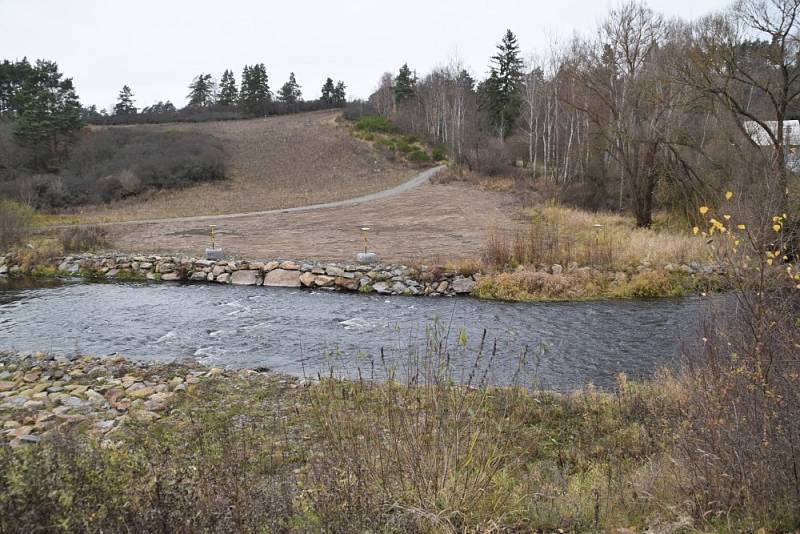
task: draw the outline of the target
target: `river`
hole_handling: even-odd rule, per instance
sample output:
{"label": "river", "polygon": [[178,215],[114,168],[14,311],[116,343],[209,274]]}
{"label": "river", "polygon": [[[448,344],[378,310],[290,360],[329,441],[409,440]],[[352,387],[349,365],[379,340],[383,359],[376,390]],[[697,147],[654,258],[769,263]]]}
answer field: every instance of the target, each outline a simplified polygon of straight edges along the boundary
{"label": "river", "polygon": [[519,379],[555,390],[569,390],[589,383],[610,388],[621,371],[632,377],[649,377],[656,369],[677,365],[683,343],[694,343],[708,300],[699,298],[543,303],[508,303],[467,298],[390,297],[292,289],[192,284],[96,283],[57,280],[45,283],[6,280],[0,284],[0,349],[100,355],[122,354],[135,359],[171,360],[190,356],[209,366],[261,368],[298,375],[333,374],[352,377],[381,378],[392,372],[400,379],[408,379],[432,351],[427,346],[445,347],[438,353],[456,380],[468,381],[469,375],[502,385]]}

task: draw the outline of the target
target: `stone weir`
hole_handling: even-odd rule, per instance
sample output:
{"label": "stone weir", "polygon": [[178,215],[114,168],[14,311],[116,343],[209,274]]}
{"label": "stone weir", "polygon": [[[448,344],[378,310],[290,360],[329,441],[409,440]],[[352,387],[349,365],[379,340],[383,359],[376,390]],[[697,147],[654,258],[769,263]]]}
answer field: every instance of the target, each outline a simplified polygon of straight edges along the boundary
{"label": "stone weir", "polygon": [[216,261],[183,256],[137,255],[114,254],[94,255],[86,254],[55,258],[45,265],[28,268],[12,255],[0,257],[0,276],[47,275],[51,274],[125,280],[141,280],[249,285],[272,287],[297,287],[395,295],[448,296],[471,293],[479,274],[467,275],[429,267],[412,268],[402,265],[326,263],[286,260],[254,261],[228,259]]}

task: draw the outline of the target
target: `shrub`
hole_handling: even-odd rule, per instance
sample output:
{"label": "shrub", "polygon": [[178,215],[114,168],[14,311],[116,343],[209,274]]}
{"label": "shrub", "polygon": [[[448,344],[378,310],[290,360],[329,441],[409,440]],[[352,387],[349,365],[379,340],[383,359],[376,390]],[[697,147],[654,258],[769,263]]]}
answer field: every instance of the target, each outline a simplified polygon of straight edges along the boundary
{"label": "shrub", "polygon": [[396,144],[398,152],[405,153],[410,153],[414,151],[418,150],[418,148],[410,144],[403,139],[400,139]]}
{"label": "shrub", "polygon": [[95,226],[77,226],[64,229],[59,236],[62,247],[65,252],[71,252],[94,251],[108,246],[108,232],[103,228]]}
{"label": "shrub", "polygon": [[432,150],[431,157],[432,161],[444,161],[447,157],[445,148],[441,146],[437,146]]}
{"label": "shrub", "polygon": [[201,132],[189,131],[158,131],[142,128],[104,128],[86,133],[71,151],[69,157],[58,173],[31,175],[19,175],[13,180],[0,183],[0,192],[28,202],[38,208],[60,208],[90,203],[110,202],[149,190],[180,187],[199,182],[224,179],[225,175],[225,160],[221,142],[212,136]]}
{"label": "shrub", "polygon": [[417,143],[419,140],[418,136],[414,135],[406,135],[402,137],[404,138],[403,139],[406,143],[411,144]]}
{"label": "shrub", "polygon": [[32,209],[16,202],[9,200],[0,199],[0,252],[6,251],[12,247],[20,244],[29,237],[32,231],[34,213]]}
{"label": "shrub", "polygon": [[418,163],[422,163],[429,162],[430,158],[427,153],[421,150],[417,149],[410,152],[407,157],[409,161]]}
{"label": "shrub", "polygon": [[735,289],[726,299],[710,309],[704,325],[702,342],[686,348],[687,365],[682,377],[687,395],[680,408],[685,422],[676,442],[685,465],[686,483],[695,516],[723,527],[731,518],[748,520],[738,531],[796,531],[800,521],[800,362],[797,357],[800,344],[800,262],[791,253],[793,234],[784,226],[788,216],[763,214],[743,222],[734,212],[733,193],[727,193],[721,210],[699,209],[705,219],[696,230]]}
{"label": "shrub", "polygon": [[668,273],[661,271],[646,271],[635,275],[623,290],[620,296],[624,296],[636,298],[654,298],[670,296],[679,296],[683,293],[681,285],[672,277]]}
{"label": "shrub", "polygon": [[358,120],[355,126],[357,130],[372,132],[376,132],[389,133],[393,131],[393,126],[387,118],[380,116],[364,116]]}
{"label": "shrub", "polygon": [[389,138],[382,137],[375,140],[375,145],[380,147],[384,147],[392,151],[396,150],[396,146],[393,140]]}

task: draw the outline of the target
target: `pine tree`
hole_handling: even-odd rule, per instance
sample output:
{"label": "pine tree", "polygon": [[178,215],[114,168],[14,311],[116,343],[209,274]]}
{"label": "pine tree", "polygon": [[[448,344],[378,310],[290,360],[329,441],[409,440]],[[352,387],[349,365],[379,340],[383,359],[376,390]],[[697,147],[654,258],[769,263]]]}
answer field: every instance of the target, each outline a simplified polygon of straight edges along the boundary
{"label": "pine tree", "polygon": [[406,62],[400,69],[398,74],[394,81],[394,89],[395,101],[398,105],[415,97],[416,77],[411,71]]}
{"label": "pine tree", "polygon": [[118,101],[114,108],[114,115],[134,115],[137,113],[137,109],[134,104],[133,94],[131,89],[128,85],[124,85],[118,96]]}
{"label": "pine tree", "polygon": [[501,140],[505,139],[513,130],[516,122],[519,118],[521,105],[520,88],[523,75],[523,63],[519,56],[519,47],[516,36],[508,29],[501,42],[497,47],[498,52],[492,59],[489,78],[484,85],[484,101],[490,122]]}
{"label": "pine tree", "polygon": [[19,103],[17,100],[19,93],[26,79],[32,74],[33,68],[25,57],[20,61],[12,61],[4,60],[0,65],[0,116],[16,114],[20,112]]}
{"label": "pine tree", "polygon": [[278,98],[283,102],[291,105],[295,104],[301,99],[302,95],[300,86],[296,81],[295,74],[291,71],[289,79],[281,88],[278,93]]}
{"label": "pine tree", "polygon": [[221,78],[219,95],[217,103],[222,106],[235,106],[238,100],[238,91],[235,78],[233,72],[227,69],[226,69]]}
{"label": "pine tree", "polygon": [[215,84],[211,74],[204,74],[202,73],[195,77],[189,87],[191,92],[186,96],[189,100],[188,107],[208,107],[212,106],[214,102]]}
{"label": "pine tree", "polygon": [[325,83],[322,88],[321,92],[321,96],[320,100],[324,103],[330,105],[334,104],[334,98],[335,90],[334,83],[332,78],[328,77]]}
{"label": "pine tree", "polygon": [[40,60],[29,71],[15,98],[17,110],[12,127],[12,132],[17,141],[53,156],[57,156],[83,126],[81,115],[82,108],[74,88],[71,78],[63,79],[55,62]]}
{"label": "pine tree", "polygon": [[265,65],[262,63],[251,66],[245,66],[243,70],[240,91],[239,100],[240,106],[245,113],[251,115],[266,115],[268,110],[268,105],[271,101],[272,95],[269,88]]}
{"label": "pine tree", "polygon": [[345,91],[346,87],[343,81],[339,80],[334,89],[333,98],[333,104],[340,107],[345,105],[346,101],[346,95]]}

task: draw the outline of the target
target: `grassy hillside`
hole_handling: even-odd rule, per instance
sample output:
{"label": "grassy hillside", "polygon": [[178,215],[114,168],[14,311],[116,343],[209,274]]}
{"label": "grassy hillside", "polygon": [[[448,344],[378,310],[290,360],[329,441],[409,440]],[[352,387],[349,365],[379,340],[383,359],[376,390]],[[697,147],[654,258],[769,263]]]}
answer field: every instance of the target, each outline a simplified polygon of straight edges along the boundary
{"label": "grassy hillside", "polygon": [[89,222],[159,218],[269,210],[346,199],[386,189],[403,182],[416,172],[400,163],[390,161],[367,144],[352,137],[346,128],[336,123],[339,111],[323,111],[257,119],[186,124],[167,124],[136,126],[139,130],[158,132],[201,132],[219,139],[226,156],[227,180],[219,183],[209,183],[177,191],[158,191],[108,205],[100,205],[63,213],[54,220]]}

